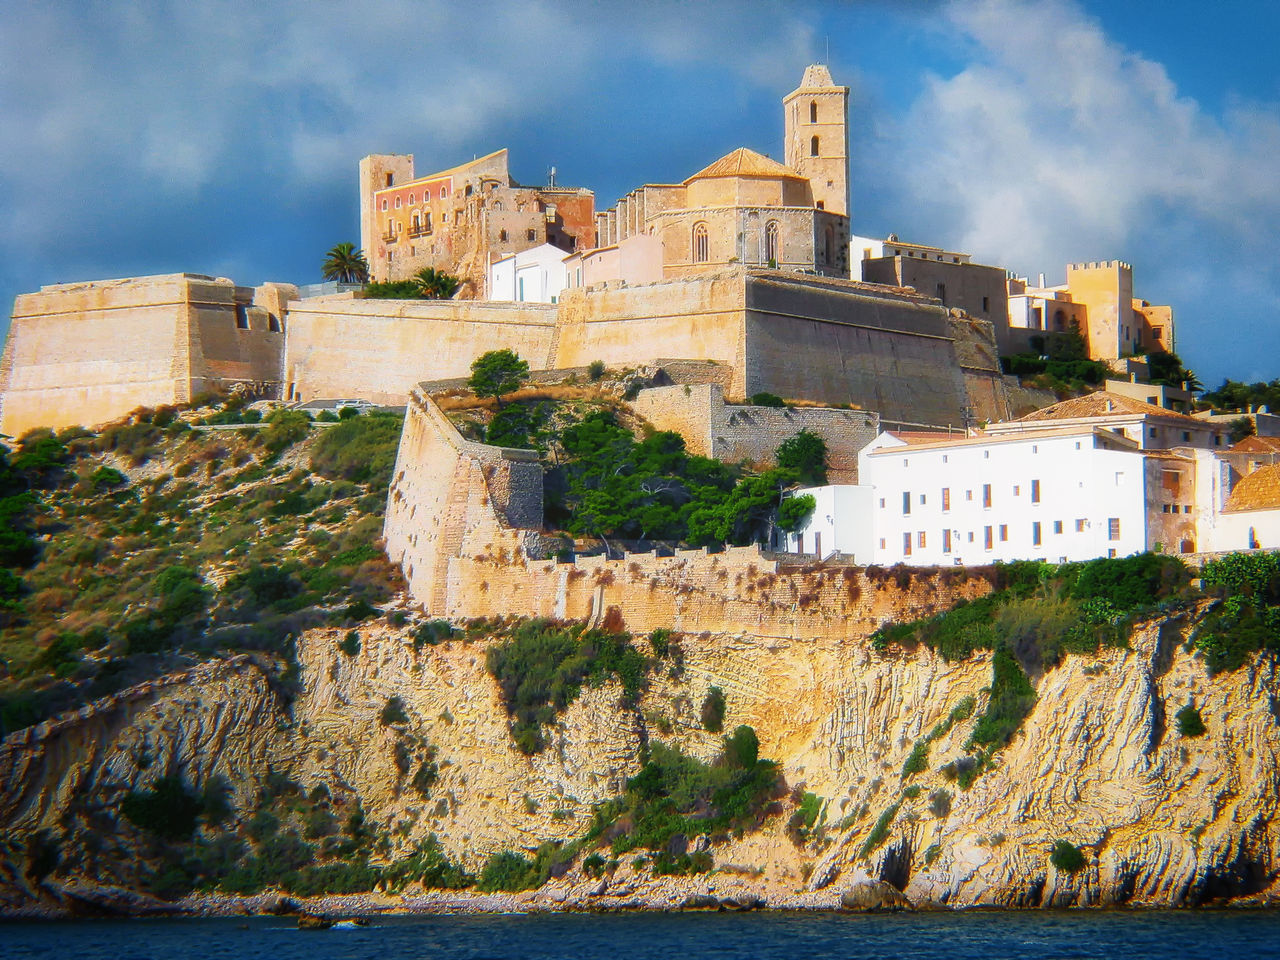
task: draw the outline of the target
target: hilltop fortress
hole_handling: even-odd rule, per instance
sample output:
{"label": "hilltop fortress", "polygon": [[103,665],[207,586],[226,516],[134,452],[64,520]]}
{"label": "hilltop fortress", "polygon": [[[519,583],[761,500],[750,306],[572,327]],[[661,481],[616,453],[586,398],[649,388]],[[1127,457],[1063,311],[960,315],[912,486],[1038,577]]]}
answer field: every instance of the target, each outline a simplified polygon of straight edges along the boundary
{"label": "hilltop fortress", "polygon": [[[510,347],[537,369],[573,369],[598,360],[615,367],[656,366],[677,371],[683,361],[699,361],[697,382],[718,384],[730,400],[760,392],[863,409],[894,422],[956,427],[1021,414],[1032,406],[1000,369],[999,356],[1038,328],[1048,331],[1063,308],[1087,320],[1100,310],[1067,292],[1020,287],[1021,297],[1040,296],[1012,328],[998,269],[969,263],[961,254],[944,263],[937,248],[908,248],[912,271],[878,269],[861,237],[853,240],[863,259],[850,264],[847,88],[835,85],[826,66],[813,65],[783,101],[785,164],[740,147],[677,184],[647,183],[600,212],[588,189],[522,186],[509,175],[506,150],[430,175],[416,176],[412,155],[373,155],[360,162],[361,235],[375,279],[400,279],[427,265],[455,273],[466,281],[458,299],[443,301],[367,299],[358,292],[308,296],[286,283],[245,289],[226,279],[190,274],[54,285],[17,298],[0,368],[0,432],[14,437],[34,427],[101,423],[139,406],[182,402],[204,391],[234,391],[289,402],[350,396],[401,406],[420,381],[466,376],[473,359],[490,350]],[[528,297],[517,264],[523,256],[555,265],[564,282],[553,294]],[[513,293],[490,290],[497,266],[507,264]],[[901,245],[875,252],[903,260]],[[1113,298],[1127,307],[1130,285]]]}

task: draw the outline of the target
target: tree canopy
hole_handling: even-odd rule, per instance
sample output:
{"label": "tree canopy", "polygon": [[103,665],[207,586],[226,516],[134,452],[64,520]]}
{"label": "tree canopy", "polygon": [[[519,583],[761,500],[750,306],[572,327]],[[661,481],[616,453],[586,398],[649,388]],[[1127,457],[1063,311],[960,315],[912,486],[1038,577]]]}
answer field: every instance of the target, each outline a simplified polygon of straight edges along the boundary
{"label": "tree canopy", "polygon": [[810,485],[820,486],[827,482],[827,447],[825,442],[819,435],[807,430],[802,431],[784,440],[776,450],[776,461],[779,468],[793,471],[801,482]]}
{"label": "tree canopy", "polygon": [[418,297],[424,299],[451,299],[461,287],[461,282],[459,278],[431,267],[427,267],[420,270],[413,276],[412,281],[418,292]]}
{"label": "tree canopy", "polygon": [[322,269],[323,275],[326,280],[348,283],[360,283],[367,282],[369,278],[368,262],[362,250],[356,248],[354,244],[347,242],[336,244],[327,254]]}
{"label": "tree canopy", "polygon": [[476,359],[471,366],[472,374],[468,381],[469,388],[479,397],[492,397],[496,399],[519,388],[528,375],[529,365],[509,348],[487,352]]}

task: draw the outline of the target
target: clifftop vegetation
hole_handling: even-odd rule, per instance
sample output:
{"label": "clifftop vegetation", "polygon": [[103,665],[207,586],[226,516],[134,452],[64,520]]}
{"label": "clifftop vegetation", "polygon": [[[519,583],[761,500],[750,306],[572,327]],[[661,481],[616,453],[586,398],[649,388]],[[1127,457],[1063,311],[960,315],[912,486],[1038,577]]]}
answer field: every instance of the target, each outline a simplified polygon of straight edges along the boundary
{"label": "clifftop vegetation", "polygon": [[[302,414],[278,409],[256,426],[219,431],[191,429],[195,414],[165,408],[140,411],[99,431],[33,432],[20,439],[12,456],[0,455],[0,626],[0,734],[25,726],[49,715],[222,651],[257,651],[287,663],[294,634],[308,626],[367,618],[401,583],[377,542],[402,419],[385,414],[361,415],[320,431]],[[214,420],[236,414],[235,403],[208,416]]]}

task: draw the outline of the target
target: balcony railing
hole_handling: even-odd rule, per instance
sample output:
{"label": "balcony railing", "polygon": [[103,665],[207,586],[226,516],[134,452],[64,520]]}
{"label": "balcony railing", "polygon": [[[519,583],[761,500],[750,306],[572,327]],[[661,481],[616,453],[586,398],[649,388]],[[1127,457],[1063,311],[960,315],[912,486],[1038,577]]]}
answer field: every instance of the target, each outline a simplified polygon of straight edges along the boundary
{"label": "balcony railing", "polygon": [[393,228],[382,235],[381,239],[387,243],[392,243],[396,241],[397,235]]}
{"label": "balcony railing", "polygon": [[412,239],[433,233],[432,228],[429,224],[411,224],[408,230],[408,236]]}

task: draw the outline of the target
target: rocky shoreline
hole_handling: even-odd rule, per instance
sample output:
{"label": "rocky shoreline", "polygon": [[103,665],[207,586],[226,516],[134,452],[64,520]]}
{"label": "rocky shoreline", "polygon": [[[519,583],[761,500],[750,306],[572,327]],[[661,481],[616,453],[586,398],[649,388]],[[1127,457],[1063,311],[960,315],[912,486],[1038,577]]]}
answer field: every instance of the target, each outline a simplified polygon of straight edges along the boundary
{"label": "rocky shoreline", "polygon": [[[838,911],[858,913],[942,912],[1011,908],[976,905],[951,906],[933,901],[914,903],[890,884],[878,881],[858,883],[846,888],[814,891],[761,891],[758,885],[728,885],[666,879],[641,885],[625,882],[610,886],[597,883],[550,883],[537,890],[514,893],[482,893],[469,891],[425,890],[400,894],[377,892],[297,898],[274,890],[251,896],[198,893],[170,902],[120,888],[74,884],[62,886],[46,885],[44,901],[0,905],[0,920],[50,920],[108,917],[133,918],[160,917],[206,918],[264,916],[352,917],[547,913],[816,911]],[[1264,895],[1205,904],[1202,909],[1272,909],[1280,907],[1280,896]],[[1079,904],[1076,909],[1172,910],[1165,904]]]}

